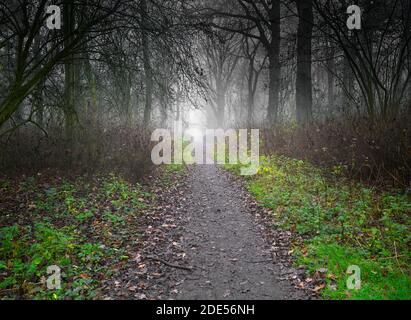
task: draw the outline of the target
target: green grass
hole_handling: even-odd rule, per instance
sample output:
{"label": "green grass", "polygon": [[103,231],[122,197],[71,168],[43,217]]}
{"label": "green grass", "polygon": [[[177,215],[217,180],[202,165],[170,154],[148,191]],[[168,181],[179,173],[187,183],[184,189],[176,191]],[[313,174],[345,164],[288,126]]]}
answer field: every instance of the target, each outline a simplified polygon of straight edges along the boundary
{"label": "green grass", "polygon": [[[72,181],[56,178],[45,182],[39,177],[26,178],[15,184],[5,181],[1,183],[2,191],[0,205],[0,249],[0,298],[5,299],[23,298],[28,299],[91,299],[98,298],[101,280],[116,272],[127,256],[123,244],[139,236],[136,227],[140,213],[153,196],[149,193],[144,191],[140,185],[128,183],[116,175],[97,177],[95,181],[89,182],[80,177]],[[44,280],[48,277],[47,266],[58,265],[62,271],[62,290],[47,290]]]}
{"label": "green grass", "polygon": [[[327,285],[322,292],[323,297],[329,299],[411,299],[410,268],[410,240],[411,204],[409,196],[394,191],[384,193],[346,179],[342,175],[343,168],[335,167],[332,173],[326,172],[303,161],[279,156],[261,157],[261,166],[257,176],[247,178],[246,184],[249,190],[263,206],[273,210],[273,225],[292,231],[297,235],[296,239],[304,239],[295,242],[295,260],[297,265],[304,265],[313,275],[317,269],[327,269],[326,281]],[[350,265],[358,265],[361,269],[362,286],[360,290],[348,290],[346,284],[348,276],[347,269]],[[239,174],[240,166],[225,166],[229,170]]]}
{"label": "green grass", "polygon": [[162,183],[166,186],[171,186],[175,181],[179,177],[180,177],[186,172],[187,166],[184,164],[171,164],[169,165],[164,165],[160,168],[162,168],[162,172],[161,183]]}

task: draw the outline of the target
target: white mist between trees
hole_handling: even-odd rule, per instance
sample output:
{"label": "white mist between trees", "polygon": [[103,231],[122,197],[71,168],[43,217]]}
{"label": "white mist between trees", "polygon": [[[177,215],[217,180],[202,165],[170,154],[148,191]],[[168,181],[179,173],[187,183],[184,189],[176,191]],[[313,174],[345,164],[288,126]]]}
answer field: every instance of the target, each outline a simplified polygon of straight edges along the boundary
{"label": "white mist between trees", "polygon": [[[250,130],[244,129],[237,130],[231,129],[226,130],[222,129],[206,129],[204,133],[197,129],[188,129],[183,131],[182,126],[182,122],[174,122],[174,133],[166,129],[158,129],[154,131],[151,137],[151,142],[158,142],[152,150],[151,157],[154,165],[189,164],[205,165],[226,164],[234,165],[241,164],[245,166],[241,170],[241,175],[253,175],[257,174],[259,166],[259,130],[255,129]],[[226,155],[228,149],[228,160]],[[248,143],[250,140],[250,149]]]}

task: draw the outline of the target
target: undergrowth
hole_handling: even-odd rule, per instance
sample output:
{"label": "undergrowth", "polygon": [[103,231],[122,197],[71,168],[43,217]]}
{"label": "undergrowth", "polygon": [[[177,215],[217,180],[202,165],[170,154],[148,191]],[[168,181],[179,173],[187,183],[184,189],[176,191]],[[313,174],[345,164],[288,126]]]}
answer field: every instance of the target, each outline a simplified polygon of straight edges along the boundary
{"label": "undergrowth", "polygon": [[[411,299],[410,265],[411,259],[410,251],[411,235],[409,228],[411,207],[409,195],[395,191],[381,193],[374,189],[344,178],[344,167],[336,167],[329,173],[304,161],[291,159],[283,156],[262,157],[258,175],[246,178],[246,186],[260,204],[273,210],[273,226],[292,231],[297,235],[293,249],[296,265],[304,265],[313,276],[319,269],[326,270],[325,285],[322,296],[327,299]],[[351,290],[347,289],[348,266],[360,266],[361,274],[361,290]],[[227,169],[239,174],[240,166],[226,165]]]}
{"label": "undergrowth", "polygon": [[[125,243],[132,245],[131,241],[138,241],[138,218],[153,196],[144,190],[139,184],[130,184],[116,175],[102,176],[91,180],[80,177],[70,181],[59,178],[47,178],[40,176],[24,178],[17,182],[10,180],[0,180],[0,299],[99,299],[101,283],[120,268],[130,257],[125,249]],[[61,290],[48,290],[46,284],[47,278],[51,275],[46,272],[49,266],[58,266],[61,270]]]}

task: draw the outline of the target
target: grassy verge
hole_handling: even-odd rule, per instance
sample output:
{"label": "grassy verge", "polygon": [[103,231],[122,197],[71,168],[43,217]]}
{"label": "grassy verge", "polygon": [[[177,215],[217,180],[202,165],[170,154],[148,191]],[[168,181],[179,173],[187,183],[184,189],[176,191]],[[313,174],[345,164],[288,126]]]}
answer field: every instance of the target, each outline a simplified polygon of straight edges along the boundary
{"label": "grassy verge", "polygon": [[[261,164],[258,175],[246,178],[246,185],[249,190],[263,206],[273,210],[273,225],[292,231],[297,235],[293,248],[296,264],[305,266],[312,275],[319,270],[325,271],[324,280],[324,289],[320,292],[325,299],[411,299],[410,264],[411,260],[410,247],[411,242],[410,223],[411,204],[409,195],[394,192],[382,193],[360,184],[345,179],[342,174],[343,168],[336,168],[331,172],[325,172],[303,161],[277,156],[261,157]],[[361,290],[348,290],[347,285],[350,275],[346,273],[348,268],[354,265],[361,269]],[[239,174],[240,166],[227,166],[227,169]]]}
{"label": "grassy verge", "polygon": [[[92,180],[80,177],[70,180],[38,176],[22,179],[17,182],[10,180],[0,180],[0,299],[90,299],[99,298],[102,281],[118,271],[130,258],[127,251],[127,247],[138,241],[138,218],[153,196],[137,184],[131,184],[114,175],[97,177]],[[54,265],[60,267],[62,275],[60,290],[47,290],[46,283],[48,277],[47,268]]]}
{"label": "grassy verge", "polygon": [[161,169],[162,169],[161,174],[161,179],[162,183],[166,186],[170,186],[174,183],[175,179],[177,179],[183,175],[186,171],[187,167],[183,164],[172,164],[168,165],[163,165]]}

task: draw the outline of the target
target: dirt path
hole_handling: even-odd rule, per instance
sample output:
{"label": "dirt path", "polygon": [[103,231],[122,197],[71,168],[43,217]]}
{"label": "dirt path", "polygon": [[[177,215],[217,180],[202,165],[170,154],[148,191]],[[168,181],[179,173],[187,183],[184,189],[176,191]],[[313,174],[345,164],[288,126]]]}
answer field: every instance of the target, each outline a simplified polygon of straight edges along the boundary
{"label": "dirt path", "polygon": [[173,299],[259,299],[263,300],[282,299],[304,299],[304,293],[294,288],[289,281],[280,281],[281,276],[284,272],[284,266],[273,262],[273,255],[268,244],[264,239],[260,227],[254,220],[248,207],[244,205],[244,191],[227,178],[226,174],[213,166],[196,166],[191,168],[187,180],[187,192],[182,206],[174,210],[173,215],[180,218],[184,226],[180,240],[182,252],[187,264],[195,267],[193,271],[174,270],[175,288],[168,298]]}
{"label": "dirt path", "polygon": [[118,299],[221,300],[253,300],[316,299],[314,294],[296,288],[296,286],[308,288],[304,283],[305,271],[301,269],[290,268],[289,242],[291,234],[272,228],[272,219],[271,214],[258,206],[242,185],[242,179],[238,180],[226,172],[213,166],[191,166],[185,176],[173,179],[170,185],[163,186],[155,181],[151,181],[156,197],[157,205],[149,209],[141,218],[138,242],[129,249],[136,255],[113,278],[106,281],[104,289],[106,299]]}

